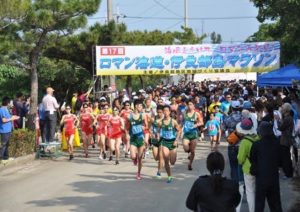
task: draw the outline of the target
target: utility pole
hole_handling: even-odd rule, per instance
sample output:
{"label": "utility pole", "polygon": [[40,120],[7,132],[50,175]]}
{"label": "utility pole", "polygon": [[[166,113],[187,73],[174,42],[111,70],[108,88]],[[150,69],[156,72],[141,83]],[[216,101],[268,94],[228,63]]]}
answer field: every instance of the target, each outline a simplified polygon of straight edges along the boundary
{"label": "utility pole", "polygon": [[[112,20],[113,22],[113,7],[112,0],[107,0],[107,14],[108,22],[109,24]],[[113,91],[116,90],[115,77],[116,76],[109,76],[109,84]]]}
{"label": "utility pole", "polygon": [[187,9],[188,11],[188,7],[187,3],[188,5],[188,0],[184,0],[184,25],[186,29],[188,26],[188,20],[187,22],[188,17],[187,19],[188,14],[186,13],[188,13]]}

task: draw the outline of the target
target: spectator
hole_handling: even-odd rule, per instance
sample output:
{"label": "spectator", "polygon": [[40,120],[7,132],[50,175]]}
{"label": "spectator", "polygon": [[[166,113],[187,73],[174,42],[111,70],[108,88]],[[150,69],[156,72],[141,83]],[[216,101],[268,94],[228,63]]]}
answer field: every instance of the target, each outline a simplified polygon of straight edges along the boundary
{"label": "spectator", "polygon": [[45,141],[48,142],[52,142],[54,139],[56,129],[57,115],[57,110],[59,107],[59,106],[56,99],[53,95],[54,89],[50,87],[49,87],[46,89],[47,95],[43,98],[42,102],[45,112],[45,127],[44,125]]}
{"label": "spectator", "polygon": [[255,210],[255,177],[251,175],[250,170],[251,164],[249,158],[250,158],[250,154],[251,148],[253,143],[257,141],[259,138],[255,129],[251,119],[244,119],[236,126],[236,130],[240,137],[243,137],[240,143],[237,159],[239,164],[242,165],[242,169],[244,174],[244,180],[246,189],[246,193],[249,210],[249,212],[254,212]]}
{"label": "spectator", "polygon": [[47,141],[46,140],[45,133],[44,134],[45,120],[45,110],[42,103],[40,103],[38,107],[39,122],[40,130],[42,141],[43,142]]}
{"label": "spectator", "polygon": [[[292,115],[291,116],[292,106],[288,103],[284,103],[282,106],[281,111],[282,115],[282,119],[278,124],[278,130],[280,130],[282,135],[281,134],[280,141],[280,151],[281,165],[285,174],[286,178],[291,178],[293,175],[293,171],[291,157],[290,148],[292,145],[294,140],[293,139],[293,135],[294,123]],[[276,116],[277,122],[278,120],[278,116]]]}
{"label": "spectator", "polygon": [[13,107],[14,105],[13,111],[13,115],[16,115],[20,117],[18,120],[14,121],[14,127],[17,128],[22,128],[23,126],[23,119],[26,115],[27,111],[26,106],[24,103],[24,95],[22,93],[18,93],[16,96],[16,98],[13,102]]}
{"label": "spectator", "polygon": [[1,140],[0,155],[0,159],[3,160],[8,160],[9,158],[8,148],[9,144],[9,138],[10,138],[13,127],[13,121],[17,120],[21,117],[14,115],[13,116],[9,113],[8,106],[11,100],[7,97],[4,97],[2,101],[2,106],[0,109],[0,136]]}
{"label": "spectator", "polygon": [[[242,117],[240,110],[240,103],[237,101],[232,101],[231,105],[232,109],[233,112],[228,116],[224,119],[224,125],[227,133],[226,134],[228,135],[234,131],[235,131],[236,127],[237,124],[241,121]],[[237,143],[233,145],[228,145],[228,156],[230,164],[231,174],[231,179],[236,180],[234,181],[238,182],[242,180],[242,177],[240,173],[239,175],[239,170],[237,158],[239,143]]]}
{"label": "spectator", "polygon": [[260,141],[253,143],[250,156],[251,166],[251,174],[256,177],[255,198],[255,212],[264,212],[265,200],[267,199],[270,210],[271,211],[281,212],[282,211],[280,195],[279,178],[279,174],[278,170],[279,166],[279,144],[274,136],[273,132],[273,128],[272,124],[268,122],[262,121],[258,129],[258,133],[261,137]]}
{"label": "spectator", "polygon": [[224,169],[225,165],[224,158],[222,154],[218,152],[213,152],[208,155],[207,160],[207,168],[210,173],[210,176],[200,176],[194,183],[187,198],[186,203],[186,207],[194,211],[207,211],[218,212],[223,211],[230,212],[234,212],[236,207],[239,203],[241,197],[239,193],[238,185],[235,181],[227,179],[222,176]]}

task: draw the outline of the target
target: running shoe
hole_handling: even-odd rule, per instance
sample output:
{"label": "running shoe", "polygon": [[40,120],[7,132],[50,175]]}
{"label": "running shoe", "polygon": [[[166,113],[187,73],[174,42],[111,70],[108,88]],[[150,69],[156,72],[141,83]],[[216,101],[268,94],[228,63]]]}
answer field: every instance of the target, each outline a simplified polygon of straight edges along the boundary
{"label": "running shoe", "polygon": [[161,174],[162,173],[158,172],[157,171],[156,178],[161,179]]}
{"label": "running shoe", "polygon": [[193,170],[192,165],[188,165],[188,169],[189,171]]}
{"label": "running shoe", "polygon": [[128,153],[125,153],[125,158],[128,158]]}
{"label": "running shoe", "polygon": [[137,180],[141,180],[142,178],[141,179],[141,174],[139,173],[137,173],[136,178]]}
{"label": "running shoe", "polygon": [[117,165],[119,165],[119,161],[117,159],[115,163]]}
{"label": "running shoe", "polygon": [[167,183],[171,183],[173,181],[173,177],[171,176],[169,176],[167,182]]}
{"label": "running shoe", "polygon": [[104,151],[103,156],[104,161],[107,157],[106,153]]}
{"label": "running shoe", "polygon": [[111,155],[109,158],[109,161],[112,161],[113,157]]}
{"label": "running shoe", "polygon": [[69,160],[72,160],[74,157],[72,154],[69,156]]}
{"label": "running shoe", "polygon": [[132,159],[133,164],[136,166],[138,162],[136,157],[133,161]]}
{"label": "running shoe", "polygon": [[101,160],[103,160],[103,158],[101,154],[99,156],[100,161]]}
{"label": "running shoe", "polygon": [[95,148],[95,145],[93,143],[92,148]]}

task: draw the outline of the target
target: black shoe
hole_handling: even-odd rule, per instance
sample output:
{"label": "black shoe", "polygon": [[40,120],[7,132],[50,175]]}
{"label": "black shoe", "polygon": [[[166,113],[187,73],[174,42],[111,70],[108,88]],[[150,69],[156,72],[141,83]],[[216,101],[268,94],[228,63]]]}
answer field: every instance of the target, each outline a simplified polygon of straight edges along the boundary
{"label": "black shoe", "polygon": [[95,148],[95,145],[93,143],[92,148]]}
{"label": "black shoe", "polygon": [[117,165],[119,165],[119,161],[117,159],[115,163]]}
{"label": "black shoe", "polygon": [[111,152],[114,154],[112,155],[115,155],[115,151]]}
{"label": "black shoe", "polygon": [[125,158],[128,158],[128,153],[125,153]]}
{"label": "black shoe", "polygon": [[193,170],[192,165],[188,165],[188,169],[189,171]]}
{"label": "black shoe", "polygon": [[103,155],[103,159],[106,159],[107,157],[106,153],[104,151]]}
{"label": "black shoe", "polygon": [[75,157],[72,155],[71,155],[69,156],[69,160],[71,160]]}
{"label": "black shoe", "polygon": [[111,155],[109,158],[109,161],[113,161],[111,160],[113,159]]}

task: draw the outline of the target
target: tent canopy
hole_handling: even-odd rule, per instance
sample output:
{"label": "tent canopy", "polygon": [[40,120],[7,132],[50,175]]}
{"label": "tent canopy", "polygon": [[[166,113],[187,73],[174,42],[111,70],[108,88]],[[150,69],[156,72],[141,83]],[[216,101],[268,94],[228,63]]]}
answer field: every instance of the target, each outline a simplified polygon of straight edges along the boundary
{"label": "tent canopy", "polygon": [[257,83],[259,87],[265,86],[278,87],[291,87],[292,85],[292,80],[300,80],[300,69],[296,66],[292,64],[288,65],[279,69],[272,71],[268,73],[262,74],[258,76]]}

